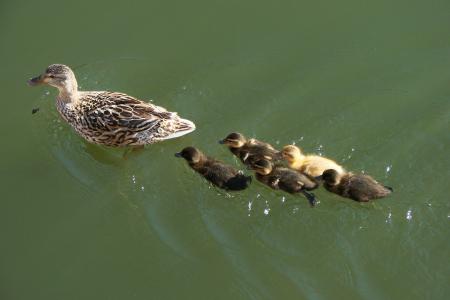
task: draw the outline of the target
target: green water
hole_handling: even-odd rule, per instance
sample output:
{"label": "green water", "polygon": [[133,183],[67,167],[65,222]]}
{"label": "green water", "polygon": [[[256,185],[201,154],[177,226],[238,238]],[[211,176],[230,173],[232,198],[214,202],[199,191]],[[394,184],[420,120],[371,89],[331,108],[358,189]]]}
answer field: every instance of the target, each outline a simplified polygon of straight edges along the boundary
{"label": "green water", "polygon": [[[1,109],[0,294],[1,299],[428,299],[450,299],[450,209],[448,191],[450,172],[449,154],[450,86],[450,1],[438,1],[148,1],[141,3],[130,1],[1,1],[0,5]],[[321,190],[315,192],[321,203],[312,210],[305,199],[271,191],[255,181],[249,190],[229,195],[211,187],[172,155],[186,145],[196,145],[207,153],[239,167],[239,163],[216,140],[235,130],[280,146],[294,141],[309,152],[320,152],[339,161],[351,170],[365,171],[396,190],[391,197],[368,204],[354,203]],[[194,121],[198,129],[191,135],[154,145],[124,161],[120,151],[87,144],[59,119],[54,105],[55,89],[26,87],[27,79],[42,72],[50,63],[63,63],[73,67],[82,89],[119,91],[153,101]],[[41,107],[38,114],[30,114],[34,107]]]}

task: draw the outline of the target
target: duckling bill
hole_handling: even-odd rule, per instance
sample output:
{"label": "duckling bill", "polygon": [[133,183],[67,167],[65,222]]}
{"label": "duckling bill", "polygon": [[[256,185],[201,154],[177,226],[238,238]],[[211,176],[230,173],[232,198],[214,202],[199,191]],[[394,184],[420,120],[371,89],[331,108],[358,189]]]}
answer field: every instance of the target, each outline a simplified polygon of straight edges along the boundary
{"label": "duckling bill", "polygon": [[231,152],[241,160],[241,162],[250,167],[254,164],[257,160],[264,159],[271,161],[279,161],[281,158],[281,153],[277,150],[271,145],[267,143],[260,141],[256,139],[248,139],[243,135],[235,132],[228,135],[223,139],[218,142],[227,146]]}
{"label": "duckling bill", "polygon": [[367,202],[371,200],[385,197],[390,194],[393,190],[391,187],[383,186],[370,176],[363,174],[346,173],[342,174],[333,169],[325,170],[321,176],[317,177],[318,180],[323,180],[325,189],[331,192],[346,198],[349,198],[361,202]]}
{"label": "duckling bill", "polygon": [[251,184],[251,176],[246,176],[240,171],[231,166],[224,163],[218,160],[208,157],[198,149],[193,147],[186,147],[180,152],[175,154],[175,156],[184,158],[188,163],[191,168],[201,175],[207,180],[216,186],[225,190],[234,191],[244,190]]}
{"label": "duckling bill", "polygon": [[270,187],[273,189],[280,189],[292,194],[302,193],[308,200],[312,207],[316,204],[316,199],[314,194],[309,192],[310,191],[317,188],[318,184],[314,179],[307,175],[285,167],[274,165],[268,160],[263,159],[255,162],[252,168],[256,173],[257,180]]}

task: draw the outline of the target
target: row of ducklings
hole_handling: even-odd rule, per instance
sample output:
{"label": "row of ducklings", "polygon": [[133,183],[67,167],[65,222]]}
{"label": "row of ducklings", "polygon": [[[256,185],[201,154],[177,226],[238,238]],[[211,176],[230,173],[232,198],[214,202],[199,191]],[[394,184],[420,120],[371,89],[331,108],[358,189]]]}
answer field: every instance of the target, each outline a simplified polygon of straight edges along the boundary
{"label": "row of ducklings", "polygon": [[[382,185],[368,175],[348,172],[333,160],[317,155],[304,155],[296,145],[286,145],[281,152],[269,144],[255,139],[246,139],[241,133],[231,133],[218,143],[226,145],[229,149],[247,168],[255,171],[257,180],[273,189],[282,190],[292,194],[301,193],[308,199],[312,206],[316,203],[315,195],[309,191],[316,189],[322,182],[325,189],[340,196],[363,202],[384,197],[392,192],[392,188]],[[222,189],[234,191],[246,189],[251,182],[251,176],[247,176],[237,169],[218,160],[208,157],[195,147],[186,147],[175,156],[182,157],[188,162],[189,166],[213,184]]]}

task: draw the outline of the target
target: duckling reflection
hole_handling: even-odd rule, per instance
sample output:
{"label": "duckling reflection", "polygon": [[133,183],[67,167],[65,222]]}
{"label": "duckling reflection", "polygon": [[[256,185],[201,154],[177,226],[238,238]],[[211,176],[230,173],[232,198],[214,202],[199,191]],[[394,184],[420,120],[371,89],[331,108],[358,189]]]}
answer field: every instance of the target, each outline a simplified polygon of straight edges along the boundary
{"label": "duckling reflection", "polygon": [[280,189],[292,194],[301,193],[306,197],[312,206],[314,206],[316,202],[315,196],[313,193],[307,192],[318,187],[317,183],[314,179],[307,175],[291,169],[280,166],[274,165],[269,161],[264,159],[256,161],[252,168],[256,173],[257,180],[270,187],[273,189]]}
{"label": "duckling reflection", "polygon": [[316,155],[304,155],[299,147],[292,145],[288,145],[283,148],[282,153],[282,157],[287,161],[290,168],[294,169],[307,174],[314,177],[322,175],[325,170],[330,169],[334,169],[337,173],[342,174],[345,172],[344,168],[336,163],[336,162],[330,159]]}
{"label": "duckling reflection", "polygon": [[184,158],[188,163],[191,168],[201,175],[207,180],[218,187],[226,190],[233,191],[244,190],[250,185],[252,178],[251,176],[246,176],[240,171],[215,159],[208,157],[195,147],[186,147],[180,152],[175,154],[175,156]]}
{"label": "duckling reflection", "polygon": [[246,165],[251,167],[257,160],[264,159],[271,161],[277,161],[281,160],[281,153],[277,150],[271,145],[267,143],[260,141],[256,139],[246,139],[242,134],[238,133],[230,133],[229,135],[219,142],[219,143],[227,146],[232,153],[240,159],[242,163]]}
{"label": "duckling reflection", "polygon": [[342,174],[333,169],[325,170],[322,175],[316,178],[323,180],[325,188],[330,192],[334,193],[343,197],[352,199],[361,202],[366,202],[373,199],[382,198],[390,194],[393,190],[391,187],[383,186],[370,176],[363,174],[346,173]]}

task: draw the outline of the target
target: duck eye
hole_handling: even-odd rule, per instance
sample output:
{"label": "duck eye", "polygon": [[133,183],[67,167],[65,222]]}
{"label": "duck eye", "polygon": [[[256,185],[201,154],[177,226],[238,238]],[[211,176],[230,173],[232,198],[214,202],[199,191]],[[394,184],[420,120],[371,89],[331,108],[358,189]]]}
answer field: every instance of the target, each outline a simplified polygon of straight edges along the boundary
{"label": "duck eye", "polygon": [[48,75],[49,78],[55,78],[55,75],[49,74],[51,75]]}

